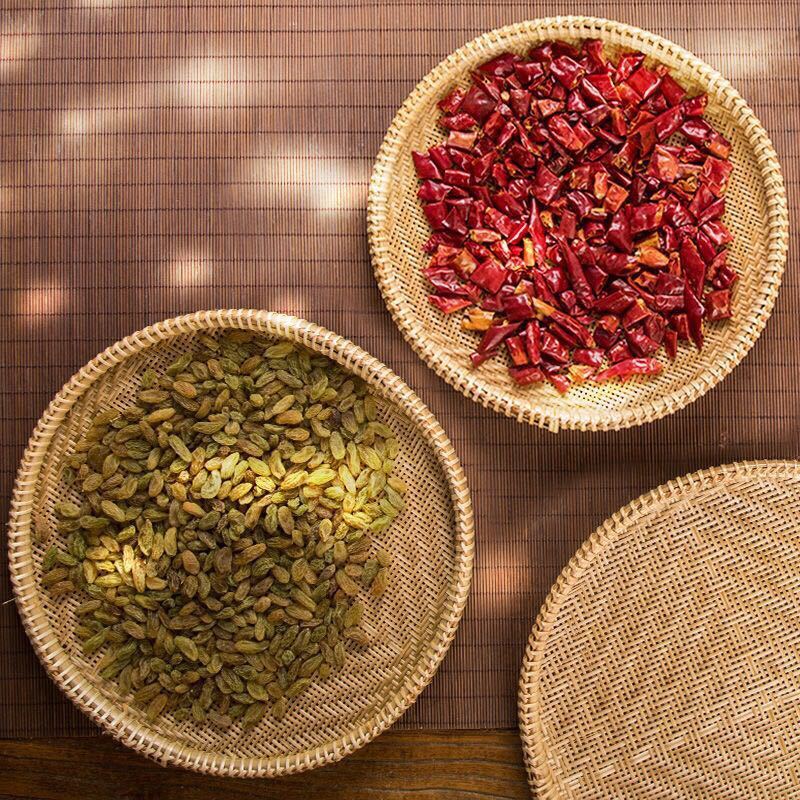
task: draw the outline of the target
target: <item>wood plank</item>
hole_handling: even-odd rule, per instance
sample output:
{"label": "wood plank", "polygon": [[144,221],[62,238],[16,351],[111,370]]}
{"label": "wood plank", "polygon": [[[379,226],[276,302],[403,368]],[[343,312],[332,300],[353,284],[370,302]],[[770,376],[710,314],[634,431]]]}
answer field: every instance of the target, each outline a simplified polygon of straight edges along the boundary
{"label": "wood plank", "polygon": [[308,773],[270,780],[233,779],[198,775],[175,767],[162,768],[106,737],[61,739],[0,740],[0,798],[48,800],[144,800],[155,797],[159,800],[209,800],[220,797],[235,800],[258,796],[260,800],[308,800],[311,796],[326,800],[476,800],[482,799],[524,800],[528,795],[518,736],[515,731],[391,731],[337,764]]}

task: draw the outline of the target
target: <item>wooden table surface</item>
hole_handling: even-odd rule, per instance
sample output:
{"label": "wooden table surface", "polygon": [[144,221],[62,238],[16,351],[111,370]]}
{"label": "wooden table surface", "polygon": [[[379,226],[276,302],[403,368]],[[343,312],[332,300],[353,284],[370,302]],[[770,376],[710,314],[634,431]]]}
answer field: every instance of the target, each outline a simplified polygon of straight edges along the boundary
{"label": "wooden table surface", "polygon": [[499,799],[522,800],[529,797],[517,731],[390,731],[339,763],[307,773],[273,780],[259,780],[209,777],[170,767],[160,767],[106,737],[17,740],[0,740],[0,800],[23,798],[27,800],[159,800],[197,800],[249,798],[291,800],[461,800]]}

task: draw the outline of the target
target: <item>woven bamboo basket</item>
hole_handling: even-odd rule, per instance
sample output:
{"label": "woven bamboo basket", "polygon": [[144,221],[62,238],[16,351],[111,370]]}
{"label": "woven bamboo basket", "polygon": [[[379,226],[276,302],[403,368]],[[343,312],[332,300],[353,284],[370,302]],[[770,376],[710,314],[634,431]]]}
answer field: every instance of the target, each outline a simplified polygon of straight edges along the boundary
{"label": "woven bamboo basket", "polygon": [[797,708],[800,695],[800,526],[800,463],[762,460],[719,467],[674,480],[635,500],[600,526],[563,571],[542,608],[528,643],[520,679],[519,720],[530,787],[541,800],[651,800],[655,798],[800,799],[797,761],[800,743]]}
{"label": "woven bamboo basket", "polygon": [[[476,402],[508,416],[555,431],[564,428],[587,430],[619,429],[652,421],[682,408],[721,381],[745,356],[763,329],[775,301],[785,261],[788,236],[788,221],[784,187],[777,158],[766,132],[742,98],[720,74],[681,47],[651,33],[609,20],[572,16],[523,22],[488,32],[455,51],[423,78],[398,111],[379,152],[370,183],[368,214],[369,239],[376,277],[389,311],[408,342],[439,376]],[[468,86],[471,70],[503,51],[525,53],[537,42],[550,39],[576,41],[586,38],[601,38],[609,51],[636,49],[668,67],[686,88],[709,93],[708,120],[732,141],[732,161],[735,168],[727,196],[726,223],[736,236],[730,259],[741,276],[735,293],[734,318],[725,323],[708,325],[706,344],[701,354],[686,344],[659,377],[605,385],[583,384],[561,397],[551,385],[518,388],[508,375],[504,358],[493,359],[474,371],[467,356],[478,344],[476,334],[460,330],[460,314],[444,316],[427,301],[428,286],[420,271],[428,261],[421,247],[431,233],[416,194],[418,183],[411,160],[411,150],[424,150],[443,139],[435,103],[456,86]]]}
{"label": "woven bamboo basket", "polygon": [[[473,517],[466,479],[448,437],[419,398],[384,365],[347,340],[311,323],[284,315],[252,310],[222,310],[197,313],[155,324],[111,346],[78,372],[54,399],[34,431],[17,475],[9,526],[9,563],[17,605],[28,635],[48,674],[76,705],[121,742],[157,761],[217,775],[274,776],[313,768],[343,758],[385,730],[407,709],[431,680],[455,634],[470,588],[473,554]],[[243,734],[238,724],[225,732],[164,716],[149,724],[141,710],[119,700],[114,686],[98,677],[96,667],[100,654],[85,658],[73,633],[78,596],[53,599],[40,589],[41,559],[47,546],[57,540],[53,504],[70,496],[60,476],[60,467],[98,408],[128,405],[144,366],[165,366],[190,347],[197,334],[223,328],[250,329],[271,338],[292,340],[325,355],[367,381],[378,399],[379,417],[393,428],[401,445],[395,472],[408,484],[407,506],[380,541],[393,554],[392,579],[382,599],[363,598],[365,622],[375,629],[374,642],[367,648],[348,648],[345,666],[292,702],[283,720],[264,719],[256,729]]]}

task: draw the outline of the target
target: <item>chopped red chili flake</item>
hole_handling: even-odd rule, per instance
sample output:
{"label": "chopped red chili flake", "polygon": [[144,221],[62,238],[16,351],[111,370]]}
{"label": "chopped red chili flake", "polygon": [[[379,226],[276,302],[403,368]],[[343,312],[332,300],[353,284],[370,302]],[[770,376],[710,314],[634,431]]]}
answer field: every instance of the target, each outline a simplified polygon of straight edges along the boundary
{"label": "chopped red chili flake", "polygon": [[563,42],[545,42],[524,57],[506,52],[477,68],[469,89],[456,89],[438,103],[446,141],[412,157],[420,182],[418,194],[433,233],[423,249],[432,256],[424,274],[434,290],[428,300],[445,314],[463,313],[462,329],[481,332],[482,338],[470,360],[476,366],[504,351],[508,356],[510,375],[519,386],[549,382],[562,393],[577,382],[658,374],[663,367],[655,356],[662,347],[671,360],[677,356],[678,342],[691,339],[699,350],[703,342],[703,324],[732,317],[732,288],[738,276],[726,259],[733,236],[721,220],[732,169],[729,142],[704,119],[707,96],[690,96],[663,65],[651,65],[642,53],[626,53],[612,60],[597,40],[585,40],[579,48]]}

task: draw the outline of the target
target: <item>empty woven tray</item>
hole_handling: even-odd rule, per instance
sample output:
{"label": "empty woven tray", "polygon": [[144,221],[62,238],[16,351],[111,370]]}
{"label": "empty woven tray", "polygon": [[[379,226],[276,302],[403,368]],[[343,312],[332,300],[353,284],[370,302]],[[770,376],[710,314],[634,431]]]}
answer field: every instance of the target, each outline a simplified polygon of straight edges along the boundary
{"label": "empty woven tray", "polygon": [[[648,422],[680,409],[712,388],[739,363],[761,332],[772,309],[785,261],[788,232],[787,212],[782,177],[773,147],[752,111],[730,84],[709,66],[676,45],[656,35],[612,21],[573,16],[523,22],[486,33],[450,55],[420,82],[397,113],[380,150],[370,184],[368,219],[369,236],[376,277],[389,310],[405,338],[438,375],[472,399],[503,414],[556,431],[561,428],[601,430],[617,429]],[[429,259],[421,249],[431,232],[416,193],[418,184],[411,157],[412,150],[424,151],[444,138],[435,103],[456,86],[468,86],[471,70],[505,50],[523,54],[541,40],[562,39],[573,42],[585,38],[601,38],[611,51],[635,49],[668,66],[677,80],[692,90],[709,93],[708,120],[732,142],[733,171],[724,220],[736,237],[731,249],[731,261],[741,276],[734,294],[734,319],[706,326],[706,344],[700,355],[687,343],[681,346],[677,360],[669,363],[660,377],[602,384],[584,383],[562,396],[549,384],[519,388],[509,377],[504,357],[493,359],[477,369],[470,368],[469,355],[479,343],[478,335],[460,330],[460,314],[444,315],[428,302],[429,287],[421,271]]]}
{"label": "empty woven tray", "polygon": [[[9,562],[18,608],[29,636],[48,674],[79,707],[119,740],[151,758],[208,773],[247,776],[277,775],[312,768],[342,758],[386,729],[415,699],[432,678],[455,633],[470,586],[473,551],[473,529],[471,503],[465,477],[446,434],[416,395],[388,368],[347,340],[306,321],[261,311],[229,310],[201,312],[156,324],[113,345],[76,374],[52,402],[34,432],[16,479],[9,530]],[[113,686],[98,678],[96,665],[101,653],[86,658],[73,632],[78,594],[54,600],[40,588],[41,560],[47,546],[57,541],[53,504],[70,496],[61,476],[61,466],[99,407],[126,407],[138,387],[138,376],[146,366],[164,367],[189,348],[199,333],[224,328],[256,330],[271,338],[296,341],[335,360],[367,381],[378,400],[378,417],[392,427],[400,444],[395,473],[409,485],[405,509],[380,539],[393,556],[391,581],[383,597],[362,596],[365,623],[376,631],[370,647],[348,649],[345,666],[292,701],[280,723],[268,714],[254,730],[244,733],[238,723],[226,731],[164,716],[149,724],[141,710],[120,701]],[[47,540],[32,537],[32,527]]]}
{"label": "empty woven tray", "polygon": [[798,759],[800,741],[800,463],[750,462],[716,468],[677,479],[634,501],[604,523],[573,558],[556,583],[539,616],[528,645],[521,676],[519,706],[521,732],[531,786],[543,800],[642,800],[681,799],[766,800],[800,798]]}

